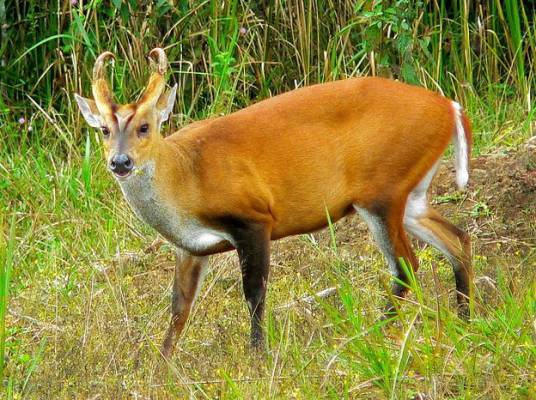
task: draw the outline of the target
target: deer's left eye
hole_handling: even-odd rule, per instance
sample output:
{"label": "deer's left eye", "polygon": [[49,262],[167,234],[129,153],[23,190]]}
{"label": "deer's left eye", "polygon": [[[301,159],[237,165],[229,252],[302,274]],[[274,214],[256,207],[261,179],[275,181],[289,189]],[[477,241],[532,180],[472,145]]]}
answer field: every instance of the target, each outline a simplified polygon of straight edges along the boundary
{"label": "deer's left eye", "polygon": [[144,124],[142,125],[141,125],[138,131],[139,135],[142,136],[146,135],[149,131],[149,126],[148,124]]}

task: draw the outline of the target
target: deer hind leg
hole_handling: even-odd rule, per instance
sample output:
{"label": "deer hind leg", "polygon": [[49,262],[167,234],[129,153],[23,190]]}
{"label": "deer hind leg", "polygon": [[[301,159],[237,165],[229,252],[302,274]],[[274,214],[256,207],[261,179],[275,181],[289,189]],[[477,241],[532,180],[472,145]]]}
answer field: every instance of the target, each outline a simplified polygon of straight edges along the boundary
{"label": "deer hind leg", "polygon": [[439,250],[448,260],[452,266],[456,283],[458,310],[459,315],[464,318],[469,317],[469,300],[472,295],[472,289],[473,273],[471,265],[471,246],[468,234],[455,226],[445,219],[435,210],[428,205],[427,190],[436,168],[432,170],[414,190],[408,198],[404,218],[404,225],[407,232]]}
{"label": "deer hind leg", "polygon": [[193,256],[181,250],[177,249],[176,264],[173,286],[171,310],[172,314],[171,321],[161,350],[163,355],[167,358],[172,354],[177,340],[184,328],[205,274],[206,273],[208,257],[199,257]]}
{"label": "deer hind leg", "polygon": [[[396,278],[393,282],[392,287],[392,292],[396,297],[403,298],[407,293],[409,282],[409,278],[405,272],[400,260],[402,259],[416,272],[418,268],[418,261],[413,251],[403,228],[402,221],[402,212],[394,208],[386,208],[380,211],[353,206],[360,216],[365,220],[377,244],[386,260],[392,275]],[[386,307],[386,314],[392,314],[394,310],[394,306],[390,301]]]}

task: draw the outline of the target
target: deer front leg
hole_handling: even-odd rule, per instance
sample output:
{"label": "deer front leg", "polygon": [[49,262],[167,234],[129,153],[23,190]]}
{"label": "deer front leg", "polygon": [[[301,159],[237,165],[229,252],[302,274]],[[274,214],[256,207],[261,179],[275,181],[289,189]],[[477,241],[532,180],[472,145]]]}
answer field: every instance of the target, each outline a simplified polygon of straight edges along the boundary
{"label": "deer front leg", "polygon": [[261,348],[264,344],[263,321],[267,284],[269,272],[269,232],[264,226],[260,225],[250,224],[238,229],[233,232],[240,263],[242,274],[244,295],[249,309],[251,326],[251,345],[255,348]]}
{"label": "deer front leg", "polygon": [[197,257],[177,248],[176,265],[173,286],[171,310],[172,314],[171,321],[161,350],[164,357],[168,358],[174,350],[176,342],[184,328],[205,274],[207,266],[208,257]]}

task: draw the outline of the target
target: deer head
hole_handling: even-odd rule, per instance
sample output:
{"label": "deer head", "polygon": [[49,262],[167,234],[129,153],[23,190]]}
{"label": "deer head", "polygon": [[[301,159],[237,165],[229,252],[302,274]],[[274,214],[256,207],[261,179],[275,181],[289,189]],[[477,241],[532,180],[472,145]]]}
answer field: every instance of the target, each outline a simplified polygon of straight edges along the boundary
{"label": "deer head", "polygon": [[143,165],[154,158],[152,152],[157,142],[161,139],[160,130],[162,123],[168,119],[175,101],[177,85],[166,91],[165,75],[168,67],[167,58],[162,48],[154,48],[149,54],[154,70],[149,79],[148,84],[142,96],[137,102],[123,105],[114,103],[112,94],[104,74],[104,65],[107,60],[115,58],[112,52],[103,52],[96,60],[93,71],[92,87],[93,99],[84,98],[75,93],[75,98],[82,114],[89,125],[102,131],[103,140],[108,168],[119,179],[126,179],[135,168]]}

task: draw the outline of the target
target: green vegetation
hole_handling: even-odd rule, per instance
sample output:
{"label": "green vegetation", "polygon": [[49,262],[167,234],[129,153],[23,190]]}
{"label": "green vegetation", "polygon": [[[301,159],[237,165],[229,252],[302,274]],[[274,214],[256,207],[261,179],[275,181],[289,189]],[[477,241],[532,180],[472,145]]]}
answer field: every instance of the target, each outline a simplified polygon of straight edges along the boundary
{"label": "green vegetation", "polygon": [[[513,0],[333,1],[326,0],[280,1],[70,1],[0,0],[0,377],[5,398],[289,398],[371,398],[409,399],[421,392],[435,399],[536,399],[536,200],[531,179],[536,163],[525,143],[535,130],[536,34],[534,1]],[[163,367],[158,351],[167,323],[173,253],[167,245],[158,253],[143,251],[156,235],[133,216],[103,165],[98,132],[88,129],[73,103],[73,92],[89,95],[90,72],[96,55],[107,49],[119,56],[111,73],[117,101],[128,102],[140,94],[149,73],[145,54],[156,45],[164,47],[173,66],[169,83],[179,82],[179,97],[170,130],[196,119],[232,111],[295,87],[358,75],[385,75],[440,91],[464,104],[473,122],[476,160],[471,188],[467,194],[453,194],[450,171],[439,174],[438,209],[472,233],[477,280],[476,318],[468,324],[455,317],[451,269],[430,248],[418,249],[422,263],[409,300],[401,308],[398,323],[377,322],[388,276],[380,256],[356,217],[322,232],[274,243],[267,323],[270,351],[265,355],[249,354],[248,325],[236,260],[230,253],[214,258],[198,303],[172,363]],[[314,302],[292,301],[335,286],[334,295]]]}

